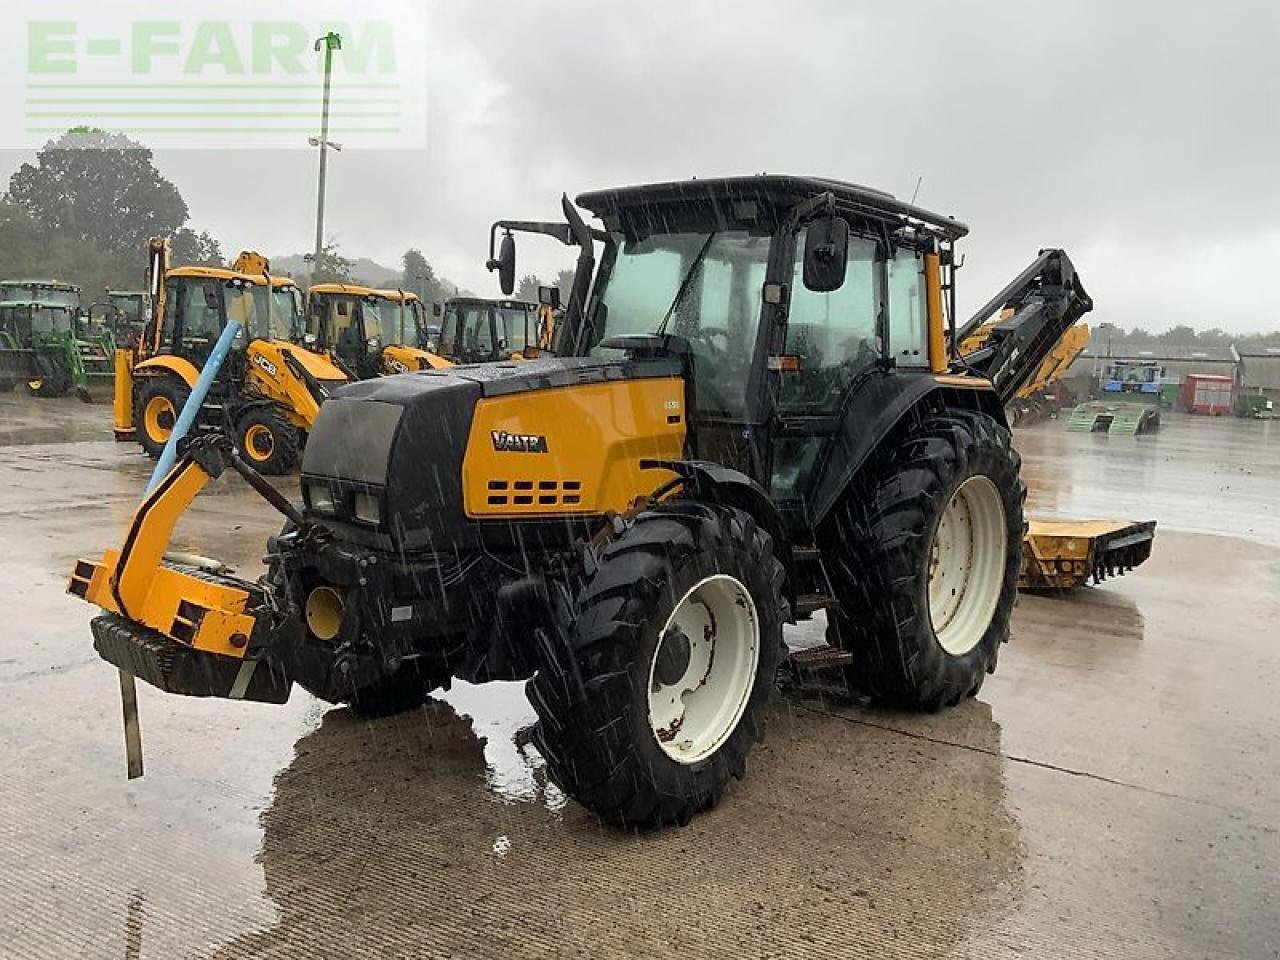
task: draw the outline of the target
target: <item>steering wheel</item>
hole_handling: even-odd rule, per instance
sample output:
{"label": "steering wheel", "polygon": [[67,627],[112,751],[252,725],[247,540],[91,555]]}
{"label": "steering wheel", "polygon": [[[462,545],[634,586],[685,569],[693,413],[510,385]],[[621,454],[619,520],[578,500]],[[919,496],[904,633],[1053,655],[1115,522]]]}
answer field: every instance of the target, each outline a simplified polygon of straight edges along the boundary
{"label": "steering wheel", "polygon": [[[701,327],[689,337],[691,341],[695,340],[706,345],[711,355],[710,359],[714,361],[726,356],[730,353],[729,346],[729,335],[727,329],[722,327]],[[724,346],[717,346],[715,339],[721,339]]]}

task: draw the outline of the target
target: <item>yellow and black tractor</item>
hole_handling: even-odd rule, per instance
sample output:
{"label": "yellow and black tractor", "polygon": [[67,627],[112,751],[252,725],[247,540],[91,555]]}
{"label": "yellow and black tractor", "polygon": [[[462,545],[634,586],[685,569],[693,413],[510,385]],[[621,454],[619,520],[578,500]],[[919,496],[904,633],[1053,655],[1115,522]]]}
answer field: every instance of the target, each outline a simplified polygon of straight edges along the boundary
{"label": "yellow and black tractor", "polygon": [[150,457],[158,459],[205,361],[229,318],[240,322],[242,331],[197,419],[198,430],[225,432],[254,469],[271,474],[285,473],[297,462],[302,445],[331,389],[348,381],[348,377],[327,359],[294,343],[301,335],[301,297],[291,278],[270,276],[268,260],[257,254],[243,251],[230,269],[197,266],[169,267],[169,241],[158,238],[148,242],[147,284],[151,313],[145,331],[132,348],[117,351],[114,409],[115,435],[118,440],[137,440]]}
{"label": "yellow and black tractor", "polygon": [[[509,296],[515,280],[515,232],[540,234],[577,248],[577,268],[552,357],[379,378],[350,385],[321,407],[303,455],[300,506],[277,493],[217,434],[197,439],[138,509],[122,548],[76,565],[68,590],[105,610],[91,625],[102,658],[171,693],[281,702],[295,682],[321,698],[373,714],[411,708],[453,676],[475,681],[524,678],[539,721],[533,737],[554,782],[607,821],[634,826],[681,823],[717,801],[759,737],[783,651],[782,624],[826,610],[828,645],[805,655],[805,666],[838,668],[855,690],[896,707],[936,710],[977,693],[1009,634],[1024,531],[1022,482],[1003,407],[1091,303],[1065,253],[1047,249],[967,325],[956,329],[954,248],[967,227],[878,191],[830,179],[765,175],[606,189],[561,201],[565,222],[498,221],[490,235],[489,263]],[[174,523],[203,486],[231,466],[287,517],[260,582],[195,572],[163,559]],[[1007,304],[1013,311],[965,358],[950,347]]]}
{"label": "yellow and black tractor", "polygon": [[449,367],[451,363],[427,349],[426,318],[422,302],[415,294],[401,290],[386,290],[341,283],[326,283],[312,286],[308,292],[307,323],[304,342],[309,347],[326,352],[355,379]]}

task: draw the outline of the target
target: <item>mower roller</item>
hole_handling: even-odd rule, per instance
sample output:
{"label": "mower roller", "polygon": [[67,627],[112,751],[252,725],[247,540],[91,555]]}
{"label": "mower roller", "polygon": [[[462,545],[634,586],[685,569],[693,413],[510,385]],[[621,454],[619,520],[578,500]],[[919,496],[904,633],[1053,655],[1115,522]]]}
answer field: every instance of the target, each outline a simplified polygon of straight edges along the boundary
{"label": "mower roller", "polygon": [[[411,709],[454,676],[473,681],[523,679],[539,721],[532,736],[555,783],[607,822],[634,827],[684,822],[719,799],[760,736],[783,648],[782,625],[826,611],[828,645],[818,652],[853,691],[894,706],[935,711],[977,693],[1006,640],[1022,557],[1024,489],[1003,408],[1091,303],[1067,255],[1046,249],[964,327],[955,327],[955,246],[968,227],[878,191],[830,179],[765,175],[615,188],[562,199],[563,222],[497,221],[490,234],[489,264],[509,297],[515,281],[515,232],[545,236],[577,249],[577,274],[556,334],[558,356],[382,377],[344,386],[320,407],[303,455],[299,504],[280,496],[224,437],[197,438],[137,510],[122,548],[76,565],[68,590],[105,611],[93,624],[96,649],[106,660],[172,693],[280,702],[294,685],[368,715]],[[284,515],[282,532],[268,542],[268,573],[253,583],[164,560],[173,525],[203,486],[230,466]],[[966,358],[950,349],[1004,306],[1013,308]]]}

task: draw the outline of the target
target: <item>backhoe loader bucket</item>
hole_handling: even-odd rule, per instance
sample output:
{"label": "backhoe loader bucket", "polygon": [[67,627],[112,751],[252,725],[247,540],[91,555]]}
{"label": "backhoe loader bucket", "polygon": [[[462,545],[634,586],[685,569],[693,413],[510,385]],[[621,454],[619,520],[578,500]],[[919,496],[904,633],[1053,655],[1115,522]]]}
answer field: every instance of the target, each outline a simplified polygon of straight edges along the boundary
{"label": "backhoe loader bucket", "polygon": [[1115,521],[1061,521],[1031,520],[1023,542],[1022,565],[1019,580],[1019,589],[1068,589],[1099,582],[1110,576],[1122,575],[1143,563],[1151,555],[1156,521],[1137,522]]}

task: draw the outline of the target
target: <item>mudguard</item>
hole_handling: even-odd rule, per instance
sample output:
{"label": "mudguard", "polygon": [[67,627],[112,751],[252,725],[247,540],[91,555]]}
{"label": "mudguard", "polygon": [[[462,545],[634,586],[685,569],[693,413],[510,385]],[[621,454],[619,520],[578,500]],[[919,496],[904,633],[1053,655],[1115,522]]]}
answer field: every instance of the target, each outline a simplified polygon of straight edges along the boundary
{"label": "mudguard", "polygon": [[189,360],[173,355],[164,354],[152,357],[134,365],[132,369],[134,377],[143,376],[150,374],[170,373],[181,378],[189,387],[193,387],[199,375],[199,370]]}

